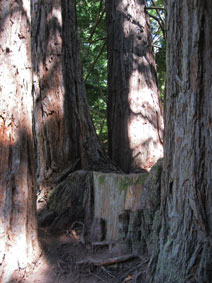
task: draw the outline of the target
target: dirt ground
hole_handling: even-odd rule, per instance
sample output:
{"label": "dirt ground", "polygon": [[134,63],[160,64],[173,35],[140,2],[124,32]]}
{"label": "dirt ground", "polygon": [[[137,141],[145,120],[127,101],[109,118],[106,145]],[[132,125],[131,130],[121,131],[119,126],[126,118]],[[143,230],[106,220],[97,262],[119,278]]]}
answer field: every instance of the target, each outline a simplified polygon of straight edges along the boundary
{"label": "dirt ground", "polygon": [[49,233],[47,229],[43,229],[39,228],[39,237],[43,252],[39,262],[30,271],[19,274],[18,278],[12,282],[27,283],[94,283],[101,282],[112,283],[125,282],[132,283],[149,282],[147,271],[146,273],[148,259],[145,257],[136,256],[123,261],[121,260],[124,255],[120,254],[119,249],[116,245],[110,250],[108,245],[101,247],[93,248],[89,245],[84,245],[80,242],[80,238],[77,234],[75,230],[60,235],[56,237]]}
{"label": "dirt ground", "polygon": [[[108,283],[119,283],[123,282],[130,283],[141,283],[150,282],[147,270],[148,258],[149,257],[137,255],[127,255],[122,253],[119,243],[100,245],[96,245],[82,241],[82,226],[79,222],[69,230],[65,230],[56,235],[47,227],[43,228],[39,227],[38,234],[42,252],[39,262],[34,266],[27,270],[23,270],[17,273],[15,277],[16,279],[9,283],[93,283],[101,282]],[[38,202],[38,211],[45,211],[46,202]]]}

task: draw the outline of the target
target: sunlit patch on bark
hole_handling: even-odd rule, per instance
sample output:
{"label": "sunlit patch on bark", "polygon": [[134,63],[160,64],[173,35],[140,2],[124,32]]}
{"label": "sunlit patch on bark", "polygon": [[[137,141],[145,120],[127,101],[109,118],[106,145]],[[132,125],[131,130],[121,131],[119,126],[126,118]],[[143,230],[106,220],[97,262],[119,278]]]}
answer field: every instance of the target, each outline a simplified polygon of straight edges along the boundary
{"label": "sunlit patch on bark", "polygon": [[108,52],[109,56],[108,65],[109,70],[108,83],[108,109],[109,153],[112,159],[126,172],[135,172],[142,168],[149,170],[163,155],[163,117],[157,81],[156,70],[149,19],[145,11],[145,1],[141,1],[135,0],[131,1],[127,0],[122,0],[117,3],[106,1],[108,12]]}
{"label": "sunlit patch on bark", "polygon": [[30,0],[16,1],[9,1],[3,0],[1,3],[0,59],[1,63],[0,68],[0,172],[0,186],[1,190],[0,197],[0,219],[0,282],[10,282],[13,272],[27,267],[29,263],[36,259],[39,255],[39,251],[36,232],[35,201],[34,150],[32,135],[32,118],[33,102],[31,93],[32,89],[31,61]]}
{"label": "sunlit patch on bark", "polygon": [[130,147],[134,164],[138,167],[144,168],[148,170],[157,162],[157,160],[163,156],[163,147],[161,143],[158,139],[157,111],[160,112],[159,106],[155,98],[158,94],[154,94],[153,89],[145,87],[143,88],[141,83],[138,85],[138,81],[144,80],[138,70],[135,70],[132,74],[130,78],[129,87],[129,97],[128,99],[130,111],[130,117],[128,123],[128,132]]}

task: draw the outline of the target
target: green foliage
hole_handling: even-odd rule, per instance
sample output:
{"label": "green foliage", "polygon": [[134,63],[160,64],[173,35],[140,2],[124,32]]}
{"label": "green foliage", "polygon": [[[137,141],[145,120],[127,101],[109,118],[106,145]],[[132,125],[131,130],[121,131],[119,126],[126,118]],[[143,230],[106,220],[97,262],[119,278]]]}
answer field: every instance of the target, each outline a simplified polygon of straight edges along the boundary
{"label": "green foliage", "polygon": [[[91,114],[97,133],[102,144],[107,150],[107,120],[106,116],[107,98],[107,61],[106,38],[105,11],[104,0],[78,0],[77,3],[78,27],[81,44],[81,57],[82,63],[88,102],[91,110]],[[147,11],[151,17],[151,21],[153,38],[153,43],[155,48],[156,60],[158,75],[159,88],[160,88],[162,100],[164,95],[166,66],[165,60],[166,46],[164,35],[164,31],[162,31],[160,24],[165,26],[164,23],[165,15],[164,10],[158,10],[152,9]],[[147,0],[147,7],[151,7],[155,6],[163,8],[163,0]]]}
{"label": "green foliage", "polygon": [[106,150],[107,138],[107,128],[106,111],[107,103],[106,105],[107,97],[107,63],[106,40],[105,10],[105,9],[103,0],[82,0],[77,2],[78,24],[79,33],[81,41],[81,58],[83,65],[83,70],[88,101],[91,111],[91,115],[98,135]]}
{"label": "green foliage", "polygon": [[164,100],[165,85],[166,75],[166,38],[165,21],[165,17],[164,0],[147,0],[148,8],[162,8],[160,9],[149,9],[147,10],[150,17],[151,24],[152,30],[153,43],[155,52],[155,56],[157,67],[157,72],[159,87],[161,95],[162,103]]}
{"label": "green foliage", "polygon": [[157,72],[159,88],[160,89],[162,104],[164,101],[165,86],[166,74],[166,43],[164,39],[165,38],[163,38],[160,44],[161,44],[161,47],[157,49],[156,56]]}

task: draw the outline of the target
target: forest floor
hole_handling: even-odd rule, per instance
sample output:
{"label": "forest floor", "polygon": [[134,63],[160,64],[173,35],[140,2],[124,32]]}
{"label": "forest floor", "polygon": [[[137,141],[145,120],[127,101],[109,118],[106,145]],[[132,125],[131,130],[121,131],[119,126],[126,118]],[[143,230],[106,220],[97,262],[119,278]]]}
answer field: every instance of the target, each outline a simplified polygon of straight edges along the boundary
{"label": "forest floor", "polygon": [[[77,227],[69,230],[62,231],[58,234],[53,233],[48,227],[44,228],[39,227],[38,231],[38,235],[41,248],[42,254],[38,263],[26,272],[26,271],[16,273],[16,279],[11,282],[24,283],[102,283],[119,283],[123,282],[128,283],[141,283],[150,282],[148,272],[148,258],[149,257],[131,254],[122,254],[119,243],[106,243],[105,245],[99,244],[101,242],[93,243],[82,243],[80,225],[76,226]],[[39,209],[43,209],[45,204],[40,204]]]}
{"label": "forest floor", "polygon": [[114,246],[111,250],[106,246],[93,250],[90,246],[86,246],[82,244],[76,234],[66,234],[55,237],[48,233],[48,231],[44,229],[40,230],[39,235],[40,241],[43,251],[43,256],[40,261],[40,262],[32,272],[25,274],[25,278],[23,278],[22,283],[72,283],[93,283],[102,282],[111,283],[126,282],[130,283],[137,282],[149,282],[146,277],[148,277],[146,272],[148,259],[145,257],[130,255],[122,255]]}
{"label": "forest floor", "polygon": [[95,283],[99,282],[110,283],[119,283],[123,282],[130,283],[143,283],[148,282],[147,266],[148,258],[135,255],[122,255],[114,246],[111,250],[107,245],[94,250],[88,245],[83,245],[80,241],[79,237],[74,233],[55,236],[49,233],[47,229],[43,229],[39,228],[39,238],[42,250],[42,254],[38,263],[26,272],[17,274],[17,279],[11,282],[26,283]]}
{"label": "forest floor", "polygon": [[17,279],[10,282],[27,283],[95,283],[99,282],[110,283],[119,283],[123,282],[130,283],[142,283],[149,282],[148,277],[147,269],[148,258],[144,256],[143,257],[136,255],[124,255],[119,252],[115,245],[111,250],[108,245],[93,249],[88,245],[84,245],[80,242],[80,238],[76,233],[66,234],[67,233],[55,236],[46,229],[39,228],[39,238],[42,250],[42,254],[38,263],[26,272],[17,274]]}

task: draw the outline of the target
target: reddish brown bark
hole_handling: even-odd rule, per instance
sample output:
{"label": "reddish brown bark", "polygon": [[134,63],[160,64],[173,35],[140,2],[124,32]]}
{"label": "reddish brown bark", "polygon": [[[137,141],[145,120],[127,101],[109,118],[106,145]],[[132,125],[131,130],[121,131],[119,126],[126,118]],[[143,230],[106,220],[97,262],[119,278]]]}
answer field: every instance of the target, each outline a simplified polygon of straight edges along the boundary
{"label": "reddish brown bark", "polygon": [[148,16],[145,11],[145,7],[146,1],[130,0],[125,1],[121,0],[116,1],[106,0],[107,23],[108,43],[108,121],[109,143],[109,156],[126,172],[134,171],[138,168],[150,169],[163,154],[163,148],[162,144],[163,134],[163,120],[156,75],[156,68],[153,48],[152,44],[151,29]]}
{"label": "reddish brown bark", "polygon": [[212,4],[210,0],[202,1],[172,0],[168,2],[168,13],[167,76],[167,85],[165,107],[165,151],[161,209],[162,219],[162,226],[160,234],[160,251],[157,263],[157,270],[154,282],[212,282],[212,246],[211,242],[212,230],[212,196],[211,192],[212,186],[212,156],[211,152],[212,136],[212,129],[211,125],[212,117],[211,107],[212,103],[212,97],[211,93],[212,87],[212,67],[211,63],[212,53],[212,39],[211,35],[212,25]]}
{"label": "reddish brown bark", "polygon": [[31,92],[32,85],[31,68],[30,41],[30,1],[12,1],[2,0],[0,10],[0,59],[1,63],[0,70],[0,173],[0,276],[0,282],[9,282],[12,277],[15,270],[23,269],[36,260],[39,254],[39,249],[36,230],[35,203],[36,193],[35,183],[34,158],[34,150],[32,138],[32,104],[33,104]]}
{"label": "reddish brown bark", "polygon": [[77,169],[106,170],[112,169],[110,162],[105,156],[102,150],[95,132],[90,116],[86,98],[79,53],[80,49],[77,31],[77,27],[75,5],[75,1],[64,1],[54,0],[47,3],[40,1],[33,1],[33,48],[34,112],[35,130],[37,154],[37,174],[40,183],[48,179],[52,174],[60,172],[69,168],[72,171]]}

